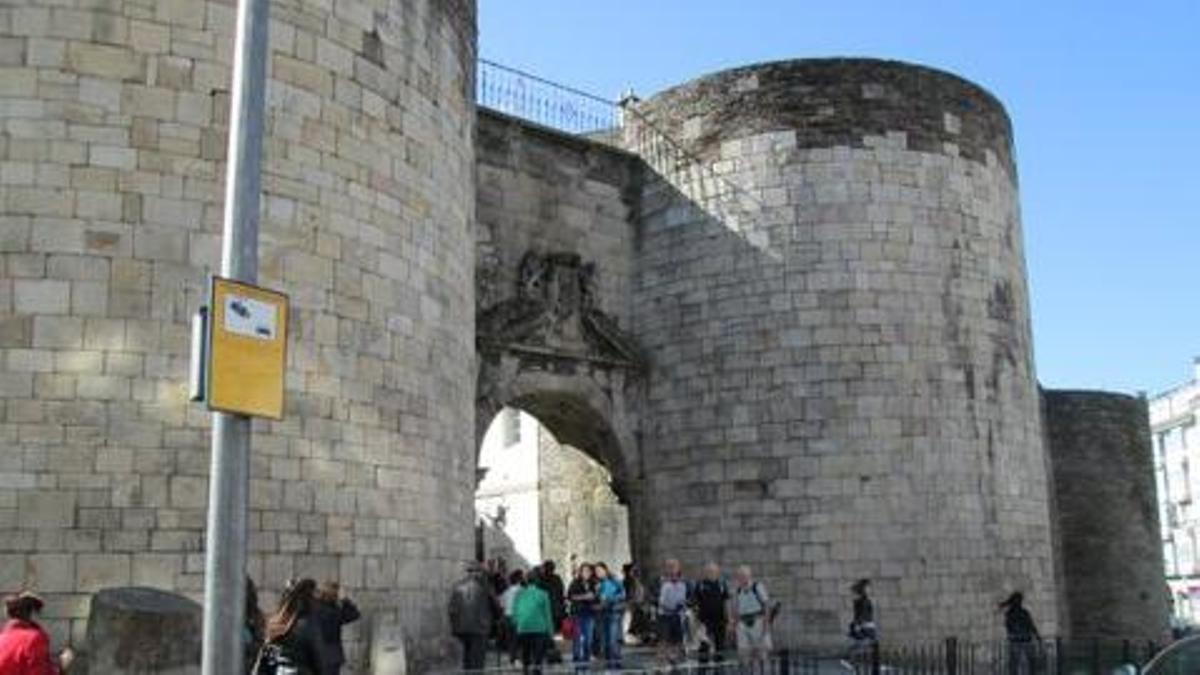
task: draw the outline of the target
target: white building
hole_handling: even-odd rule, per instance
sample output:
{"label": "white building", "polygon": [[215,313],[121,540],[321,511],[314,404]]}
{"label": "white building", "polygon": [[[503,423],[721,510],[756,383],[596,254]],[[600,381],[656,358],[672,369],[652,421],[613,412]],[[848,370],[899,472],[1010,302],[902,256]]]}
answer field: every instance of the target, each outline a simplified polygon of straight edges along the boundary
{"label": "white building", "polygon": [[1167,582],[1171,591],[1175,616],[1189,623],[1200,623],[1200,432],[1197,428],[1197,417],[1200,412],[1200,357],[1193,362],[1194,372],[1190,381],[1153,398],[1149,403],[1150,422],[1153,438],[1155,469],[1163,537],[1163,545]]}
{"label": "white building", "polygon": [[540,522],[539,443],[540,425],[536,418],[512,408],[504,408],[485,433],[480,453],[479,466],[483,476],[477,487],[475,504],[477,524],[481,528],[483,555],[487,558],[503,557],[522,568],[542,561]]}

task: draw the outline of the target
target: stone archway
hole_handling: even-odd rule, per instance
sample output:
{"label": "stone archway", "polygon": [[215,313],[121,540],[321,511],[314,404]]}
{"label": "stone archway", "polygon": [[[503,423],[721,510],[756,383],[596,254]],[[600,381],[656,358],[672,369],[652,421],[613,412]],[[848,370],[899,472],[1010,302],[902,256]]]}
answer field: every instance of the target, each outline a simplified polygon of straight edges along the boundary
{"label": "stone archway", "polygon": [[516,294],[478,312],[477,325],[478,368],[476,402],[476,443],[477,453],[491,420],[506,406],[523,410],[537,418],[562,444],[576,448],[603,466],[611,475],[613,492],[629,510],[631,548],[636,556],[646,551],[641,537],[640,488],[643,475],[640,448],[638,411],[645,384],[645,364],[635,343],[618,328],[616,321],[599,309],[594,294],[594,267],[583,263],[578,255],[567,253],[540,254],[529,251],[522,260]]}

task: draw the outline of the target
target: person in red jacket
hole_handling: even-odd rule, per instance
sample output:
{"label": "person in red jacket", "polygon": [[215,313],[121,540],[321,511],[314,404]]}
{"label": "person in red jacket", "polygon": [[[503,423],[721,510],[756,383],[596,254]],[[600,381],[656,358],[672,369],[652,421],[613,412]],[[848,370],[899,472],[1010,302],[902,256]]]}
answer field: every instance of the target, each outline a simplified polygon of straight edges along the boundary
{"label": "person in red jacket", "polygon": [[56,675],[68,669],[75,655],[70,648],[64,649],[57,658],[51,656],[49,638],[46,632],[32,617],[44,607],[41,598],[29,591],[5,598],[5,604],[9,620],[0,633],[0,675]]}

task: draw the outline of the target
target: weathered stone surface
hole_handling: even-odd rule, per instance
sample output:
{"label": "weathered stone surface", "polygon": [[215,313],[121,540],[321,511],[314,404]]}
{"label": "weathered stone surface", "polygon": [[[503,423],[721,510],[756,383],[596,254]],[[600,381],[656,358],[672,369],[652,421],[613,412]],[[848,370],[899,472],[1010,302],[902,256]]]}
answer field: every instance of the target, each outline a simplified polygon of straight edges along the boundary
{"label": "weathered stone surface", "polygon": [[144,587],[106,588],[93,595],[83,656],[86,673],[112,675],[143,673],[166,673],[181,675],[199,672],[201,644],[202,607],[188,598],[157,589]]}
{"label": "weathered stone surface", "polygon": [[[787,62],[733,70],[678,87],[627,112],[623,151],[474,109],[475,3],[471,0],[337,1],[273,6],[260,276],[292,297],[287,418],[255,424],[249,571],[268,597],[291,575],[337,576],[372,617],[404,616],[414,664],[446,655],[445,591],[470,553],[475,452],[483,426],[505,404],[525,409],[612,472],[615,492],[629,505],[635,556],[650,566],[665,555],[754,565],[785,603],[780,632],[841,641],[849,579],[872,576],[886,632],[895,638],[992,637],[999,631],[994,602],[1014,587],[1025,591],[1046,633],[1057,628],[1047,469],[1031,362],[1028,303],[1009,122],[998,102],[976,86],[927,68],[870,60]],[[73,599],[87,589],[154,578],[195,597],[201,590],[208,415],[186,401],[188,323],[218,258],[233,21],[229,2],[42,3],[24,0],[0,13],[0,102],[7,132],[0,146],[0,369],[0,533],[12,582],[53,584],[46,620],[55,640],[82,639],[88,622]],[[347,631],[352,663],[364,660],[359,627]]]}
{"label": "weathered stone surface", "polygon": [[[867,60],[818,60],[769,64],[719,73],[649,98],[626,116],[625,141],[658,175],[642,187],[631,331],[652,359],[639,453],[643,460],[640,552],[646,561],[676,554],[694,567],[707,559],[750,564],[785,603],[779,630],[810,640],[838,640],[850,611],[846,587],[856,578],[869,576],[890,639],[931,639],[950,634],[988,640],[1001,630],[996,604],[1009,590],[1022,589],[1045,633],[1058,630],[1046,466],[1030,344],[1029,314],[1016,186],[1006,152],[1011,142],[1003,109],[981,90],[951,75],[904,64]],[[945,113],[956,115],[958,136],[945,128]],[[950,139],[962,145],[956,155],[942,151]]]}
{"label": "weathered stone surface", "polygon": [[[198,599],[202,584],[210,416],[186,399],[188,317],[204,300],[206,279],[219,259],[234,13],[231,3],[188,0],[44,3],[32,0],[7,3],[0,13],[0,109],[5,121],[0,157],[0,430],[6,445],[0,468],[0,529],[18,586],[46,582],[48,625],[56,644],[82,641],[89,620],[72,599],[106,586],[151,582]],[[446,636],[443,592],[471,552],[474,381],[473,297],[475,1],[469,0],[272,3],[272,66],[267,95],[259,283],[288,292],[292,302],[286,420],[255,425],[248,572],[263,590],[265,607],[291,575],[339,578],[367,614],[402,614],[415,642],[437,652]],[[366,660],[358,626],[347,631],[352,664]],[[370,61],[358,51],[372,34]]]}
{"label": "weathered stone surface", "polygon": [[1157,641],[1168,639],[1168,597],[1164,590],[1164,574],[1148,412],[1145,399],[1106,392],[1044,390],[1046,428],[1055,485],[1055,499],[1065,585],[1067,633],[1076,638],[1143,639]]}

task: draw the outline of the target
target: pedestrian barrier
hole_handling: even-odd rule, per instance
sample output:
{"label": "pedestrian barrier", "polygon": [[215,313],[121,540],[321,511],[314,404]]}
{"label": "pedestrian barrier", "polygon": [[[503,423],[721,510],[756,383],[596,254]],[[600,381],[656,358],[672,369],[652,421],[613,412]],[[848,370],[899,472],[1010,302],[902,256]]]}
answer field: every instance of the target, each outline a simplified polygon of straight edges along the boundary
{"label": "pedestrian barrier", "polygon": [[[660,663],[654,650],[628,649],[626,667],[619,670],[606,668],[600,659],[585,665],[570,663],[568,650],[565,663],[526,668],[494,659],[489,661],[491,666],[480,672],[495,675],[526,673],[559,674],[592,673],[714,675],[1108,675],[1140,672],[1161,650],[1156,643],[1143,640],[1083,639],[1070,640],[1056,639],[1018,643],[1005,641],[971,642],[952,637],[938,642],[905,644],[884,642],[871,648],[857,650],[844,646],[821,649],[780,649],[761,661],[741,662],[736,653],[724,654],[719,662],[702,663],[694,653],[684,662],[673,664]],[[444,675],[458,674],[465,671],[447,670]]]}

